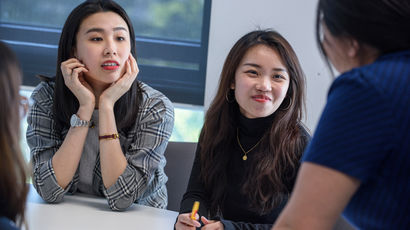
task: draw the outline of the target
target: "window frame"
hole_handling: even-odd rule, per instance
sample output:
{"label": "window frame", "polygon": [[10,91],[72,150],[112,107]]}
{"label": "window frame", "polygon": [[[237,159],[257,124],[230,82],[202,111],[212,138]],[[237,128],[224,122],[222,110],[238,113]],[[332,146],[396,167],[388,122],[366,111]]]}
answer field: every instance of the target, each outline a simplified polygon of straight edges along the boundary
{"label": "window frame", "polygon": [[[198,105],[203,106],[204,102],[206,71],[210,22],[211,6],[211,0],[204,0],[203,16],[202,20],[201,41],[183,41],[151,37],[135,36],[136,42],[137,58],[143,58],[148,60],[155,59],[159,59],[167,61],[198,63],[198,69],[193,69],[178,67],[156,66],[147,64],[139,64],[140,71],[138,79],[144,82],[165,94],[172,102],[186,104]],[[8,23],[0,22],[0,40],[8,44],[16,54],[23,70],[23,85],[30,86],[36,86],[40,81],[35,75],[55,76],[55,72],[57,57],[58,44],[60,37],[61,29]]]}

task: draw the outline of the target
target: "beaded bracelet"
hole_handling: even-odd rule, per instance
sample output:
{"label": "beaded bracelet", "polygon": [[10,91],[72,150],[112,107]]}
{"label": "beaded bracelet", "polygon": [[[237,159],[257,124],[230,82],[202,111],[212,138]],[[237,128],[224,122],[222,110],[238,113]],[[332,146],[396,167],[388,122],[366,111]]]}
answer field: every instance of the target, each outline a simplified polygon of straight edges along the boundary
{"label": "beaded bracelet", "polygon": [[116,134],[105,135],[99,136],[99,140],[107,139],[108,140],[114,139],[118,139],[119,137],[118,133],[114,133]]}

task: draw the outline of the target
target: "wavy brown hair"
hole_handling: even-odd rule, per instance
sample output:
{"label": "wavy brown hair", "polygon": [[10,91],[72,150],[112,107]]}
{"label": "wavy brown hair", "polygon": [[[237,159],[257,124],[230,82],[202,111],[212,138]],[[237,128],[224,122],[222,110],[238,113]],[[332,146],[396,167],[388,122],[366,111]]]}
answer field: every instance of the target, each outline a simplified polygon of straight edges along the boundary
{"label": "wavy brown hair", "polygon": [[228,102],[227,95],[233,95],[230,86],[235,80],[235,73],[242,59],[249,49],[257,45],[264,45],[270,47],[278,53],[286,67],[290,77],[290,82],[286,97],[276,112],[271,127],[264,135],[255,155],[256,159],[252,161],[252,165],[242,189],[243,193],[249,196],[253,210],[261,214],[267,213],[278,205],[289,195],[292,188],[302,153],[308,141],[306,132],[301,122],[305,106],[304,94],[305,90],[305,78],[295,52],[290,45],[278,32],[271,30],[258,30],[249,33],[240,38],[229,52],[223,67],[217,93],[206,114],[204,124],[199,138],[201,162],[201,175],[205,188],[210,196],[210,213],[215,216],[224,197],[227,178],[226,168],[229,161],[229,152],[235,141],[237,126],[236,118],[239,112],[239,106],[237,102]]}
{"label": "wavy brown hair", "polygon": [[20,105],[19,107],[20,100],[19,89],[21,82],[21,72],[16,58],[14,54],[4,43],[0,42],[0,121],[0,216],[4,216],[13,221],[20,227],[24,222],[25,204],[28,187],[26,183],[26,165],[21,153],[19,139],[20,141]]}

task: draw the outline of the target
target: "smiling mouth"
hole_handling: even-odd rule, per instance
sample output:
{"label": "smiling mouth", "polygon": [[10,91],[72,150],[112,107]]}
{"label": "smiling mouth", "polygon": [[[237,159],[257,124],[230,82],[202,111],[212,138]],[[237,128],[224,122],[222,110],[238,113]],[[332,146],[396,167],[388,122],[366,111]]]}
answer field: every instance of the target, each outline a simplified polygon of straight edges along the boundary
{"label": "smiling mouth", "polygon": [[115,70],[119,68],[119,64],[115,62],[106,62],[104,63],[100,66],[106,70]]}
{"label": "smiling mouth", "polygon": [[258,102],[266,102],[271,101],[271,98],[267,96],[263,95],[256,95],[251,97],[253,98],[253,99]]}

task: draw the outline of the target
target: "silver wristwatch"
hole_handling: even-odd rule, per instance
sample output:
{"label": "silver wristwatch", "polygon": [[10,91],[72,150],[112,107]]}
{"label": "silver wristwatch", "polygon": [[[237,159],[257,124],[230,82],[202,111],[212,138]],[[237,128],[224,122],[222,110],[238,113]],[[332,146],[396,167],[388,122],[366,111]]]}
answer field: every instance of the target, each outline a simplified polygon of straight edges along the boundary
{"label": "silver wristwatch", "polygon": [[82,120],[75,114],[74,113],[71,117],[70,122],[71,127],[88,127],[86,126],[90,127],[91,125],[91,121],[88,121]]}

